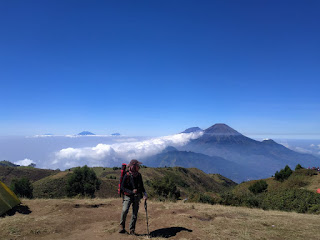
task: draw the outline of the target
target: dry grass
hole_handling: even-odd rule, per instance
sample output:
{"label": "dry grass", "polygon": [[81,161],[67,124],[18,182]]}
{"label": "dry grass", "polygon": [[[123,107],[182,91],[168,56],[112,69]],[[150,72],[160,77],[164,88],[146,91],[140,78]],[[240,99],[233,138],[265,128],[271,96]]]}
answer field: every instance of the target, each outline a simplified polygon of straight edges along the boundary
{"label": "dry grass", "polygon": [[[189,203],[155,202],[148,202],[149,228],[153,235],[154,239],[162,239],[166,237],[172,239],[299,239],[320,239],[320,216],[316,215],[292,213],[275,211],[267,211],[237,207]],[[140,236],[121,235],[117,233],[121,209],[121,199],[115,199],[40,199],[33,200],[23,200],[23,204],[29,207],[32,212],[28,214],[15,213],[14,215],[0,218],[0,238],[5,240],[14,239],[147,239],[146,232],[145,212],[141,203],[136,231]],[[127,220],[128,225],[130,214]]]}
{"label": "dry grass", "polygon": [[320,189],[320,174],[316,175],[311,178],[310,185],[309,184],[308,189],[315,192],[319,187]]}

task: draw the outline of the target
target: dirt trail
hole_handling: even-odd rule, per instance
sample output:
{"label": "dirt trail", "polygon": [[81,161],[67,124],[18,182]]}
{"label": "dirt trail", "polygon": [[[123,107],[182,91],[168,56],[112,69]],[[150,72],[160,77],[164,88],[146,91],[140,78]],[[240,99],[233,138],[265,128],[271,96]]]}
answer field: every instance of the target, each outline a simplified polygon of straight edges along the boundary
{"label": "dirt trail", "polygon": [[[320,216],[272,211],[268,212],[256,209],[238,208],[215,205],[183,203],[165,203],[148,201],[149,229],[153,239],[162,239],[166,238],[175,239],[282,239],[320,239],[320,234],[316,232],[320,225]],[[23,200],[23,205],[10,215],[0,218],[0,239],[67,239],[71,240],[88,239],[148,239],[144,207],[141,202],[138,219],[136,228],[137,236],[118,233],[119,221],[121,209],[121,199],[63,199],[59,200],[53,199],[36,199],[34,200]],[[131,216],[130,212],[127,219],[128,227]]]}

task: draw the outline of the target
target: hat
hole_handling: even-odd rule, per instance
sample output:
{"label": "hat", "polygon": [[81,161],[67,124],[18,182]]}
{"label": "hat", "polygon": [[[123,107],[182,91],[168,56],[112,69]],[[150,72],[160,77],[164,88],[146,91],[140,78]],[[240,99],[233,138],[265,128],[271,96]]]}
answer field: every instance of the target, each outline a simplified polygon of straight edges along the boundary
{"label": "hat", "polygon": [[137,165],[141,165],[142,163],[135,159],[132,159],[128,165],[129,166]]}

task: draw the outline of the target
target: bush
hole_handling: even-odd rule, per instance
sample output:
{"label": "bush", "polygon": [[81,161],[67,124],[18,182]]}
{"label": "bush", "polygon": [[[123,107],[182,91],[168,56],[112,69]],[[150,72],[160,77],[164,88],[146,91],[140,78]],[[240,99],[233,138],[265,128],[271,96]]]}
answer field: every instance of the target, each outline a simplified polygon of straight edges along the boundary
{"label": "bush", "polygon": [[195,193],[191,194],[188,200],[188,202],[196,202],[212,204],[212,205],[216,203],[215,199],[212,197],[206,194],[200,193]]}
{"label": "bush", "polygon": [[280,170],[280,172],[277,171],[275,174],[275,180],[283,182],[281,181],[283,181],[289,178],[289,177],[292,173],[292,172],[291,168],[287,165],[286,164],[285,168]]}
{"label": "bush", "polygon": [[239,195],[235,194],[231,192],[229,192],[222,194],[220,197],[219,204],[231,206],[236,206],[255,207],[260,207],[263,197],[263,195],[255,195],[251,193],[247,193]]}
{"label": "bush", "polygon": [[97,177],[95,172],[91,169],[85,165],[85,166],[81,168],[79,167],[75,168],[72,174],[69,176],[67,184],[67,193],[69,197],[75,196],[77,195],[94,197],[95,190],[99,190],[99,189],[101,182]]}
{"label": "bush", "polygon": [[24,178],[16,179],[16,178],[12,180],[10,187],[15,194],[19,197],[33,198],[33,187],[29,179],[22,177]]}
{"label": "bush", "polygon": [[295,171],[288,180],[283,185],[284,188],[288,189],[295,188],[299,188],[304,187],[308,185],[308,182],[306,181],[306,177],[302,175],[297,174],[296,175],[297,171]]}
{"label": "bush", "polygon": [[168,199],[175,200],[179,199],[180,195],[180,191],[178,190],[176,186],[171,179],[167,176],[164,176],[160,181],[155,179],[150,182],[151,187],[152,191],[152,195],[157,196],[159,200],[163,200]]}
{"label": "bush", "polygon": [[299,213],[320,213],[319,209],[320,201],[320,195],[316,193],[307,190],[301,189],[286,189],[286,190],[269,193],[266,194],[262,202],[261,206],[263,209],[267,209],[287,211],[295,211]]}
{"label": "bush", "polygon": [[248,189],[254,194],[258,194],[266,191],[268,187],[268,185],[265,180],[260,180],[251,185]]}

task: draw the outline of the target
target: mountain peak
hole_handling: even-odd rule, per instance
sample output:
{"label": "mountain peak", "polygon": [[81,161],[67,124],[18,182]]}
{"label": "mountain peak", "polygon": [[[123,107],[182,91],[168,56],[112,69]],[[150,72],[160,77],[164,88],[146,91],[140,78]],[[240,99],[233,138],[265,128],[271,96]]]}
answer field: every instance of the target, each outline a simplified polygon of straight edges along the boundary
{"label": "mountain peak", "polygon": [[175,152],[178,151],[175,147],[171,146],[169,146],[165,148],[162,152],[163,153],[171,152]]}
{"label": "mountain peak", "polygon": [[189,133],[203,131],[201,128],[197,127],[193,127],[189,128],[182,132],[183,133]]}
{"label": "mountain peak", "polygon": [[270,139],[264,139],[262,142],[266,144],[276,144],[277,146],[277,144],[274,140]]}
{"label": "mountain peak", "polygon": [[80,132],[78,135],[84,136],[89,135],[96,135],[94,133],[87,131],[82,131],[84,132]]}
{"label": "mountain peak", "polygon": [[222,123],[218,123],[206,129],[204,133],[206,134],[215,135],[229,135],[227,136],[234,135],[241,135],[241,134],[227,125]]}

